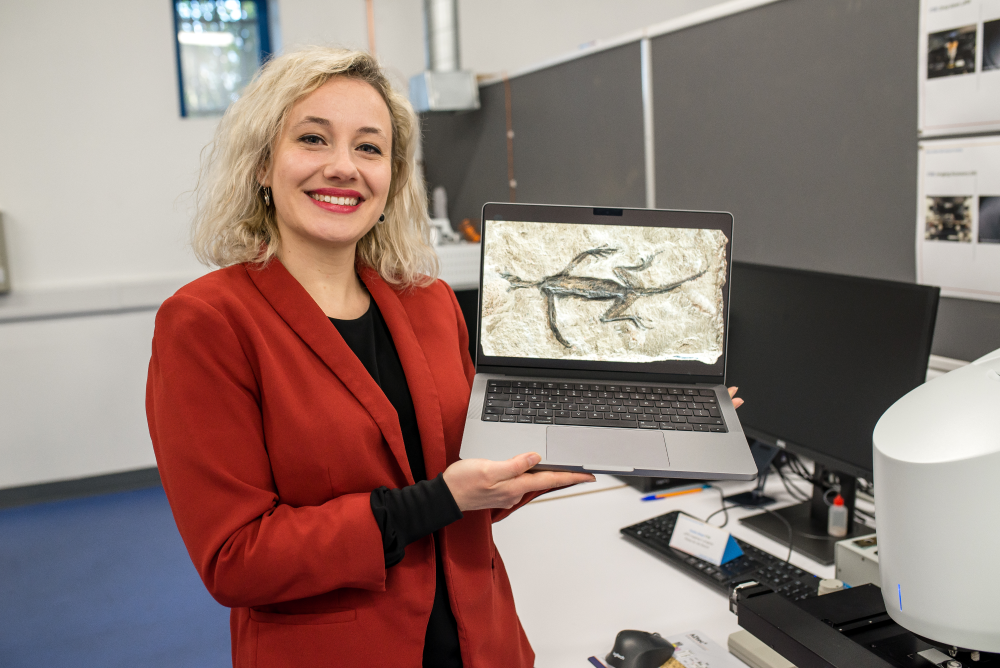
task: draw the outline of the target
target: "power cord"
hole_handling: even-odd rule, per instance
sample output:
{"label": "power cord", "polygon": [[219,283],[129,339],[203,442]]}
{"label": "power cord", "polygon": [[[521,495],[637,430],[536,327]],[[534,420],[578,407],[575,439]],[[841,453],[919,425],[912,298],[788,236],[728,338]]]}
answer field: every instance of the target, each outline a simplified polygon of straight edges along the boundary
{"label": "power cord", "polygon": [[[724,522],[717,528],[724,528],[728,523],[729,519],[728,510],[732,508],[741,507],[746,507],[737,503],[726,505],[725,500],[724,490],[714,485],[710,487],[719,493],[721,507],[705,518],[704,522],[708,524],[713,517],[722,512],[724,516]],[[793,538],[794,532],[792,527],[786,518],[777,513],[766,508],[758,508],[774,516],[782,522],[786,527],[788,531],[788,553],[784,562],[789,564],[793,549]]]}
{"label": "power cord", "polygon": [[786,476],[782,468],[776,466],[775,468],[786,490],[792,497],[798,501],[803,502],[809,501],[810,497],[804,492],[793,486]]}
{"label": "power cord", "polygon": [[729,508],[738,507],[740,504],[734,504],[727,506],[725,502],[725,496],[722,489],[714,485],[710,485],[711,488],[719,493],[720,497],[720,509],[714,512],[703,521],[708,524],[712,517],[721,512],[724,514],[724,522],[717,528],[723,528],[727,525],[729,520],[728,511]]}
{"label": "power cord", "polygon": [[[792,474],[811,484],[815,484],[813,475],[799,458],[793,453],[784,452],[783,462],[779,464],[772,464],[787,492],[796,500],[802,502],[810,501],[810,497],[793,485],[784,472],[786,466]],[[793,540],[795,535],[804,538],[818,540],[827,540],[829,536],[808,533],[794,529],[786,518],[780,514],[767,508],[761,507],[753,507],[774,516],[785,526],[788,532],[788,553],[784,562],[789,563],[793,550]],[[725,494],[721,488],[711,485],[720,495],[720,508],[705,518],[704,522],[708,523],[715,516],[722,512],[724,518],[723,523],[717,528],[725,528],[728,524],[729,518],[728,509],[743,507],[751,507],[736,503],[728,505],[725,502]],[[831,505],[829,498],[831,492],[839,493],[839,487],[834,486],[824,492],[823,500],[827,506]],[[859,487],[867,491],[873,488],[870,482],[859,480]],[[871,519],[874,523],[875,518],[870,514],[855,508],[855,513]]]}
{"label": "power cord", "polygon": [[798,456],[793,453],[786,452],[784,453],[785,463],[793,474],[806,481],[806,482],[813,483],[814,473],[809,471]]}
{"label": "power cord", "polygon": [[[792,453],[785,452],[781,464],[774,465],[786,489],[796,500],[807,501],[811,499],[789,482],[783,471],[785,465],[795,475],[810,483],[815,484],[812,473],[810,473],[799,457]],[[856,478],[857,491],[872,497],[874,496],[874,486],[871,481],[861,478]],[[855,507],[854,512],[872,524],[876,523],[876,516],[872,513]],[[829,497],[832,492],[840,492],[840,486],[835,484],[824,492],[823,500],[827,506],[832,505]],[[801,536],[812,538],[825,538],[825,536],[818,536],[797,532]],[[804,498],[797,495],[802,493]]]}

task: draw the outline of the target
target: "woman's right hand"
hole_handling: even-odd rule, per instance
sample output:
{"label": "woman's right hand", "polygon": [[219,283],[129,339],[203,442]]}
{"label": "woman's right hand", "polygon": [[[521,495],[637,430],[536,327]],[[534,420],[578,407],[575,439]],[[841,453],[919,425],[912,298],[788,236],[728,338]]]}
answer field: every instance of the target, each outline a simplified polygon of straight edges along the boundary
{"label": "woman's right hand", "polygon": [[512,508],[528,492],[552,489],[597,480],[592,474],[549,471],[527,472],[542,459],[539,454],[531,452],[500,462],[482,459],[459,460],[448,467],[443,474],[444,480],[461,511],[497,508]]}

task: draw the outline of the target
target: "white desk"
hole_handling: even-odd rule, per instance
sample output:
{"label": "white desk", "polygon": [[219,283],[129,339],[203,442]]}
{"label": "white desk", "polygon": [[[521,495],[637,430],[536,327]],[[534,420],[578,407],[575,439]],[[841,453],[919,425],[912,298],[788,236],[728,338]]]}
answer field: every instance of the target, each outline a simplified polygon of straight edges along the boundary
{"label": "white desk", "polygon": [[[536,668],[585,668],[589,656],[603,657],[610,651],[618,630],[639,629],[667,636],[698,629],[724,648],[730,633],[739,630],[736,616],[729,612],[726,597],[623,538],[618,529],[679,508],[701,519],[720,507],[719,494],[713,490],[650,502],[640,502],[641,493],[630,487],[611,489],[623,483],[610,476],[598,476],[598,482],[578,486],[534,501],[494,526],[494,538],[511,580],[518,614],[536,654]],[[732,534],[773,554],[784,556],[788,549],[739,524],[736,519],[759,511],[731,509],[728,527]],[[793,552],[792,563],[821,577],[833,577],[834,570]],[[778,501],[772,508],[794,503],[775,475],[770,477],[766,492]],[[754,488],[752,483],[717,483],[727,495]],[[599,489],[607,490],[573,497],[569,494]],[[721,523],[721,512],[711,522]]]}
{"label": "white desk", "polygon": [[458,243],[456,244],[446,244],[434,247],[441,264],[440,278],[451,286],[453,290],[478,290],[480,278],[480,243]]}

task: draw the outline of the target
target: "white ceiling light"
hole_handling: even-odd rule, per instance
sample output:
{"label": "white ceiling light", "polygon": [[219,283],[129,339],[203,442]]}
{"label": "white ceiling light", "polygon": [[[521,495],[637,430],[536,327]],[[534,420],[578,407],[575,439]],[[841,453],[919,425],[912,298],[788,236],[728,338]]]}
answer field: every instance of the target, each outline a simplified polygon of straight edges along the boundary
{"label": "white ceiling light", "polygon": [[178,32],[178,40],[181,44],[190,45],[218,47],[223,47],[232,45],[235,38],[233,34],[228,32]]}

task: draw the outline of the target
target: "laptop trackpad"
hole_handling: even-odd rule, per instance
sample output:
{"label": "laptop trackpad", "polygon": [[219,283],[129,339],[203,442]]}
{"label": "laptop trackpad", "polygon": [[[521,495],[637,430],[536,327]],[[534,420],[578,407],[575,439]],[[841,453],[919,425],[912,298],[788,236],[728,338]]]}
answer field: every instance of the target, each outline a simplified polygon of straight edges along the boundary
{"label": "laptop trackpad", "polygon": [[651,430],[558,426],[551,426],[547,428],[546,449],[546,463],[571,465],[600,470],[631,469],[664,470],[670,468],[663,432]]}

